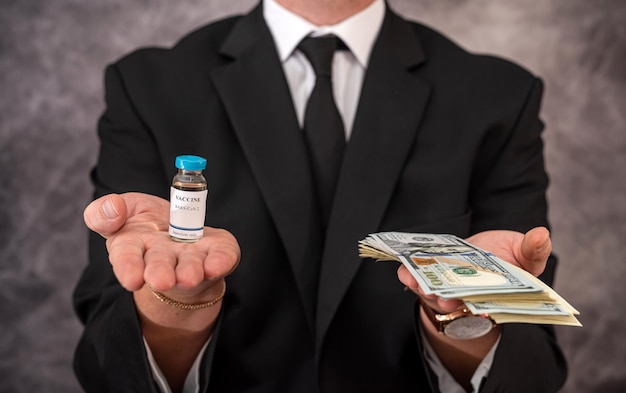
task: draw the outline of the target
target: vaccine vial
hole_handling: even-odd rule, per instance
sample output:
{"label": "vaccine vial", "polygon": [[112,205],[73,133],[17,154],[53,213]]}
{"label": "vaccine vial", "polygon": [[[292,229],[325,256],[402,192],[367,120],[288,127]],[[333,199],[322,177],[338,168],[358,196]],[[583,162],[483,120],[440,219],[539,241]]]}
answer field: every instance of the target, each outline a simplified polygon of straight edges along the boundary
{"label": "vaccine vial", "polygon": [[206,159],[198,156],[187,155],[176,156],[175,164],[178,169],[177,173],[173,179],[170,194],[170,215],[169,234],[172,240],[183,242],[194,242],[202,238],[205,220],[206,206],[206,202],[208,193],[207,184],[202,172],[206,167]]}

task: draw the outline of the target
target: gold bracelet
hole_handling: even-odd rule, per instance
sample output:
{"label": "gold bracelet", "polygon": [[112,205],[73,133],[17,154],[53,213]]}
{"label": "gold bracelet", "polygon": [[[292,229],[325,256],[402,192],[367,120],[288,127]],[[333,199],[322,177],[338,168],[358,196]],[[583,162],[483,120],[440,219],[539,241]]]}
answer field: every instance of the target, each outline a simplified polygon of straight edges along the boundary
{"label": "gold bracelet", "polygon": [[221,300],[222,300],[226,292],[226,283],[224,280],[222,292],[216,297],[206,302],[200,303],[185,303],[177,301],[167,296],[162,293],[155,290],[148,284],[147,285],[149,289],[157,299],[164,303],[181,309],[188,310],[196,310],[211,307],[213,306]]}

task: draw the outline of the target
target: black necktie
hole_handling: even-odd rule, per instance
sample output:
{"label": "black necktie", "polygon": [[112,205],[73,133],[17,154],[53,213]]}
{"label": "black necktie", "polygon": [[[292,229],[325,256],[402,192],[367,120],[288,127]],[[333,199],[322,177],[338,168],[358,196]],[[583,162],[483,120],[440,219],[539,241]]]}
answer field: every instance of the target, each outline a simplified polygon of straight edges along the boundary
{"label": "black necktie", "polygon": [[331,65],[334,52],[342,44],[336,36],[324,36],[315,38],[307,37],[300,43],[298,48],[303,52],[310,62],[316,74],[316,82],[308,101],[305,113],[304,130],[308,145],[324,227],[328,222],[331,208],[345,146],[345,133],[342,120],[334,101],[331,79]]}

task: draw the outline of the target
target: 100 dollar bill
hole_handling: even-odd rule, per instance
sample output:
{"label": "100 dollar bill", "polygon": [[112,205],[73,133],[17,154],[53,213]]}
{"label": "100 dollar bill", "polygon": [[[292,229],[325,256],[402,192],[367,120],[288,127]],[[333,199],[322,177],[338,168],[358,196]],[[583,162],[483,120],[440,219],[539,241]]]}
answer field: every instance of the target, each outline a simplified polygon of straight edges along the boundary
{"label": "100 dollar bill", "polygon": [[580,313],[551,288],[528,272],[468,243],[454,235],[392,232],[384,232],[370,235],[359,243],[360,256],[381,260],[395,260],[404,264],[426,294],[434,294],[443,298],[457,298],[463,300],[466,308],[474,314],[486,314],[497,323],[531,323],[582,326],[575,316]]}
{"label": "100 dollar bill", "polygon": [[377,259],[395,259],[404,264],[426,294],[433,294],[446,299],[487,294],[540,292],[543,290],[526,276],[510,268],[511,265],[490,253],[476,247],[453,235],[443,234],[421,234],[398,232],[383,232],[370,235],[359,243],[361,256]]}

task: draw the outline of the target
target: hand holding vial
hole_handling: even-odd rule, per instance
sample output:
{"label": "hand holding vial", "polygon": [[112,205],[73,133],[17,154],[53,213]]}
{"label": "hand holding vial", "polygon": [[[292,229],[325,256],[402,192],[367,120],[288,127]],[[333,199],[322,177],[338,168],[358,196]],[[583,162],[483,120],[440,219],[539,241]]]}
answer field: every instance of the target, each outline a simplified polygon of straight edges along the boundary
{"label": "hand holding vial", "polygon": [[200,295],[234,270],[240,260],[240,249],[237,241],[232,234],[225,230],[208,227],[203,227],[203,237],[195,242],[175,242],[170,238],[169,225],[170,201],[154,196],[139,193],[108,194],[94,201],[85,209],[84,218],[88,227],[105,238],[110,261],[116,276],[122,286],[130,291],[137,291],[147,283],[156,291],[166,291],[185,292],[183,297],[188,300],[193,300],[195,294]]}

